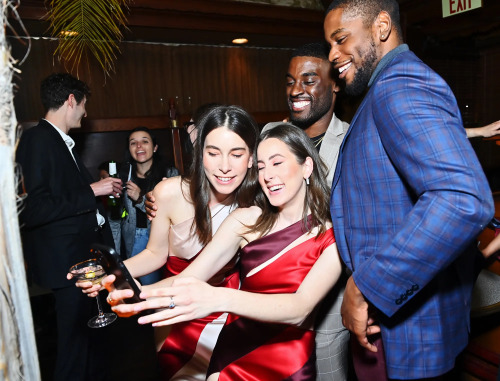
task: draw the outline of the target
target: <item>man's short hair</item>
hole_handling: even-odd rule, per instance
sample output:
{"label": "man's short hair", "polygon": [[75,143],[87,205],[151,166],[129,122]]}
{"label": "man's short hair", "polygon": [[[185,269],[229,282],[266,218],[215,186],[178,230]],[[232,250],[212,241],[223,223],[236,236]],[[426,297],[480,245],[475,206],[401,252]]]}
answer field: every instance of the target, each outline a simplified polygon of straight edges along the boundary
{"label": "man's short hair", "polygon": [[308,43],[301,46],[295,49],[292,53],[291,58],[298,57],[313,57],[322,59],[328,61],[329,47],[328,43],[324,41],[317,41],[319,42]]}
{"label": "man's short hair", "polygon": [[327,9],[326,14],[335,9],[342,8],[344,13],[348,17],[362,17],[364,26],[367,27],[371,26],[381,11],[385,11],[390,15],[393,26],[400,37],[402,37],[402,33],[400,21],[399,6],[398,2],[395,0],[333,0]]}
{"label": "man's short hair", "polygon": [[86,97],[90,97],[90,90],[86,83],[78,79],[67,73],[55,73],[50,75],[42,81],[40,90],[42,103],[46,111],[59,109],[68,98],[70,94],[73,94],[78,104]]}

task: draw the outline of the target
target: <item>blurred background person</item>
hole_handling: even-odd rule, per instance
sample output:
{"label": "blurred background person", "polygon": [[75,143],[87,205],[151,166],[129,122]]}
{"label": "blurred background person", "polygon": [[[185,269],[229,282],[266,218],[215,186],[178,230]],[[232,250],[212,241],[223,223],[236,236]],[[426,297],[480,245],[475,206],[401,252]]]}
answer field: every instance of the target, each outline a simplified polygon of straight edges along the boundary
{"label": "blurred background person", "polygon": [[97,169],[98,169],[98,173],[99,179],[104,179],[110,176],[109,173],[109,161],[105,161],[101,163],[100,163]]}
{"label": "blurred background person", "polygon": [[208,112],[216,107],[221,105],[217,103],[208,103],[202,105],[196,109],[192,116],[190,120],[184,124],[184,127],[189,136],[191,143],[193,146],[197,138],[198,132],[197,126],[199,126],[203,118]]}

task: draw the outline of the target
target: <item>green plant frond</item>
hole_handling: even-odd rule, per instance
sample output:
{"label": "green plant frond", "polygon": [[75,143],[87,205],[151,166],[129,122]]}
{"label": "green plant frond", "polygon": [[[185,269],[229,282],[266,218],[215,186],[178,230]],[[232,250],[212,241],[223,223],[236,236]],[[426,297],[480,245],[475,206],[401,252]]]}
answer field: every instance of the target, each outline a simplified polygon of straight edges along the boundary
{"label": "green plant frond", "polygon": [[[119,44],[123,37],[121,28],[126,27],[126,17],[123,9],[128,10],[128,0],[49,0],[50,9],[49,14],[51,34],[59,39],[59,43],[54,53],[66,64],[70,64],[73,68],[78,67],[83,57],[93,56],[106,74],[114,70],[114,62],[120,49]],[[72,31],[73,35],[64,35],[60,33]]]}
{"label": "green plant frond", "polygon": [[[108,15],[108,17],[113,18],[117,21],[118,24],[125,24],[126,20],[126,17],[123,11],[122,7],[127,9],[126,2],[124,2],[116,1],[114,5],[101,3],[96,4],[96,10],[97,8],[101,11],[98,13],[100,13]],[[122,5],[119,4],[122,3]]]}

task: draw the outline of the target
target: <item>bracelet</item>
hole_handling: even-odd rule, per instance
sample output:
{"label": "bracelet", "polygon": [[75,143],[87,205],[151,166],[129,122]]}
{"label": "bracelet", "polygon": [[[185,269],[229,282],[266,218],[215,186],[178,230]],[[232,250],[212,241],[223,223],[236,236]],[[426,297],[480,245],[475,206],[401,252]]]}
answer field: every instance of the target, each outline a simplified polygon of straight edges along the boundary
{"label": "bracelet", "polygon": [[133,205],[136,206],[134,205],[141,204],[144,200],[144,196],[145,195],[141,196],[135,201],[133,201]]}

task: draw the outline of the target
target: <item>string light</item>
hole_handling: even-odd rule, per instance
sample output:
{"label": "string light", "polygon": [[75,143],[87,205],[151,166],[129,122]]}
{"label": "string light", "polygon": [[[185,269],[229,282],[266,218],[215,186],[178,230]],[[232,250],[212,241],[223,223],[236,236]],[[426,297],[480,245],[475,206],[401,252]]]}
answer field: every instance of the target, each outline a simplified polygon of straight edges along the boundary
{"label": "string light", "polygon": [[79,33],[75,31],[68,30],[66,31],[62,31],[59,33],[60,37],[74,37],[78,35]]}

